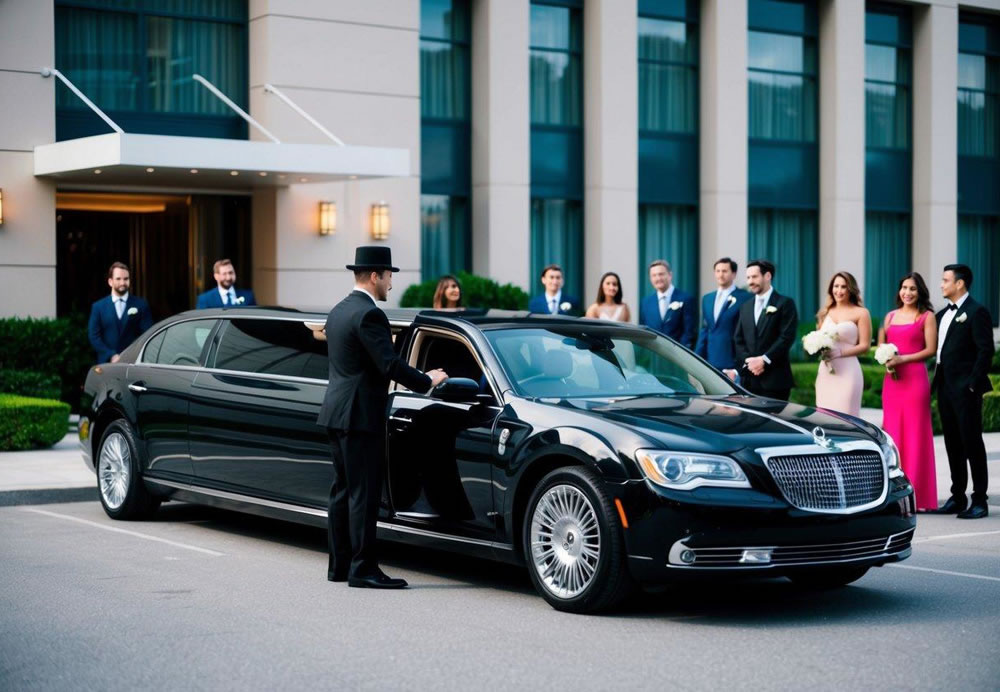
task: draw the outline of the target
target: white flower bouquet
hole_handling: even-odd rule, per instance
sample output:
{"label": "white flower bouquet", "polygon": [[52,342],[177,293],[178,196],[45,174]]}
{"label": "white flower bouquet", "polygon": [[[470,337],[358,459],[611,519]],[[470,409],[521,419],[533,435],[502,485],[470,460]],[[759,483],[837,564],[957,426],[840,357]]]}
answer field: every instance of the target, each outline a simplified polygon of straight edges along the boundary
{"label": "white flower bouquet", "polygon": [[839,337],[838,333],[834,330],[826,329],[817,329],[805,335],[802,339],[804,350],[810,355],[819,355],[821,359],[825,362],[830,373],[836,372],[830,359],[833,350]]}
{"label": "white flower bouquet", "polygon": [[899,354],[898,348],[895,344],[889,343],[883,343],[876,348],[874,358],[878,364],[885,366],[892,379],[899,379],[895,369],[887,365],[888,361]]}

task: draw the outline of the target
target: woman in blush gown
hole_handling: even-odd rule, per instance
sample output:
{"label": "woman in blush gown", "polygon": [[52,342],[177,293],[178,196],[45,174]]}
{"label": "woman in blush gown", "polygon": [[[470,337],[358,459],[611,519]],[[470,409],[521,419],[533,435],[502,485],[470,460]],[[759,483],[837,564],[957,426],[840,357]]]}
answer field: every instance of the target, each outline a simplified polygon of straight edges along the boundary
{"label": "woman in blush gown", "polygon": [[628,305],[622,302],[622,290],[619,276],[613,272],[607,272],[601,277],[596,300],[586,311],[585,317],[590,318],[622,322],[629,322],[631,318]]}
{"label": "woman in blush gown", "polygon": [[817,407],[825,408],[860,417],[863,380],[861,367],[857,356],[870,348],[872,328],[869,311],[863,306],[857,281],[850,273],[841,271],[834,275],[829,282],[827,304],[817,315],[818,328],[834,328],[838,335],[837,344],[819,365],[815,385]]}
{"label": "woman in blush gown", "polygon": [[899,354],[885,364],[896,372],[895,380],[887,371],[883,392],[883,428],[894,440],[900,453],[902,469],[914,487],[916,508],[920,511],[936,509],[938,504],[932,422],[930,385],[925,361],[937,353],[937,325],[927,286],[919,273],[913,272],[904,276],[900,283],[896,301],[897,309],[888,313],[879,332],[879,344],[890,343],[896,345]]}

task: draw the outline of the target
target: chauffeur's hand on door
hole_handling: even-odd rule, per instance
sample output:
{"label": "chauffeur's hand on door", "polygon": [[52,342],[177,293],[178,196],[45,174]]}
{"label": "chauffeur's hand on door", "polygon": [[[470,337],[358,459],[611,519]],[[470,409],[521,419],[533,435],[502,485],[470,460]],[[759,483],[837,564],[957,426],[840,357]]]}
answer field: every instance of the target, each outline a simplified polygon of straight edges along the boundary
{"label": "chauffeur's hand on door", "polygon": [[429,371],[424,374],[428,375],[432,381],[432,388],[435,387],[442,382],[448,379],[448,375],[444,370],[439,368]]}

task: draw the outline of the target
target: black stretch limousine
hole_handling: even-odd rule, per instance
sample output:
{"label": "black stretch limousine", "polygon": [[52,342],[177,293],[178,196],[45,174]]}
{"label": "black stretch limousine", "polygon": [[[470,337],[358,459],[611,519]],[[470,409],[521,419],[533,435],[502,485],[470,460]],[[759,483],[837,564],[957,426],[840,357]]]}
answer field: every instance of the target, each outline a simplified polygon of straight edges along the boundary
{"label": "black stretch limousine", "polygon": [[[648,329],[599,321],[508,313],[455,313],[387,310],[399,351],[420,370],[443,368],[453,377],[427,396],[394,386],[387,415],[387,481],[379,522],[380,537],[526,565],[537,590],[556,609],[588,613],[615,605],[631,588],[711,575],[771,574],[816,587],[842,586],[861,577],[869,568],[909,557],[915,522],[912,487],[902,473],[894,443],[880,429],[852,417],[749,395],[686,349]],[[190,311],[156,324],[113,363],[94,367],[87,376],[80,434],[86,462],[96,473],[102,506],[113,519],[143,517],[170,498],[324,526],[331,471],[325,431],[314,424],[326,384],[325,314],[275,308]]]}

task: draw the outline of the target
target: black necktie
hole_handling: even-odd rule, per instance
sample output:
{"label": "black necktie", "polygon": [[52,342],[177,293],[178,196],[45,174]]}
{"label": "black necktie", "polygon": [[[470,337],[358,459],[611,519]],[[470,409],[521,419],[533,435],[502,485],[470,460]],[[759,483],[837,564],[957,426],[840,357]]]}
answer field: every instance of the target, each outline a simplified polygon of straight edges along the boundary
{"label": "black necktie", "polygon": [[954,311],[958,309],[958,308],[957,304],[950,304],[947,308],[947,310],[952,311]]}

